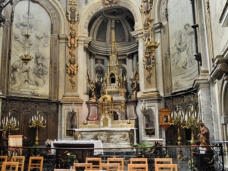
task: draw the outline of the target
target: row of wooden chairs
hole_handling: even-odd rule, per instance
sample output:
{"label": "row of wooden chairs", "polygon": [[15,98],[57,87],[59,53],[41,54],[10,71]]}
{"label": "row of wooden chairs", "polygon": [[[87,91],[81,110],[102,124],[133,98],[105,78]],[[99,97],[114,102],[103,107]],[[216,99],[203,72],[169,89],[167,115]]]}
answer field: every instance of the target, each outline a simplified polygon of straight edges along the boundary
{"label": "row of wooden chairs", "polygon": [[[107,171],[124,171],[124,158],[109,158],[107,159],[107,163],[102,163],[102,159],[100,158],[86,158],[86,163],[74,163],[73,167],[75,171],[77,171],[78,168],[85,168],[85,170],[103,170],[105,167]],[[128,165],[128,171],[133,171],[137,170],[148,171],[148,163],[147,158],[132,158],[131,157],[130,162]]]}
{"label": "row of wooden chairs", "polygon": [[[6,171],[8,167],[9,168],[12,170],[17,171],[20,169],[22,171],[24,171],[24,168],[25,156],[12,156],[11,161],[8,161],[8,156],[0,156],[0,165],[1,171]],[[43,169],[43,162],[44,158],[41,156],[39,157],[31,156],[29,159],[28,171],[35,168],[40,170],[38,171],[42,171]]]}
{"label": "row of wooden chairs", "polygon": [[[102,159],[100,158],[86,158],[86,163],[74,163],[74,167],[73,165],[75,171],[79,168],[83,167],[86,170],[101,170],[106,167],[107,171],[123,171],[124,169],[124,158],[109,158],[107,159],[107,163],[102,163]],[[178,171],[178,167],[177,164],[173,164],[172,159],[173,158],[155,158],[154,163],[155,161],[155,171]],[[131,157],[130,162],[128,165],[128,171],[148,171],[148,162],[147,158],[132,158]]]}

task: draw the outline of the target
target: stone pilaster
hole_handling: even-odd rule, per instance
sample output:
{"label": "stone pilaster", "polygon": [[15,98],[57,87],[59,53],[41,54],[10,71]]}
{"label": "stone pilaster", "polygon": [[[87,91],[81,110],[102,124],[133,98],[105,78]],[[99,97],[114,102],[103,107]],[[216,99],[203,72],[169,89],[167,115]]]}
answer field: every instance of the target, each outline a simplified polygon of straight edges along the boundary
{"label": "stone pilaster", "polygon": [[208,79],[201,77],[200,78],[195,80],[194,86],[197,88],[198,88],[198,92],[199,110],[200,108],[199,112],[201,115],[199,116],[200,118],[209,130],[210,132],[210,138],[212,142],[214,139],[214,126],[213,121],[214,123],[214,118],[212,113],[211,98],[210,83],[209,85]]}

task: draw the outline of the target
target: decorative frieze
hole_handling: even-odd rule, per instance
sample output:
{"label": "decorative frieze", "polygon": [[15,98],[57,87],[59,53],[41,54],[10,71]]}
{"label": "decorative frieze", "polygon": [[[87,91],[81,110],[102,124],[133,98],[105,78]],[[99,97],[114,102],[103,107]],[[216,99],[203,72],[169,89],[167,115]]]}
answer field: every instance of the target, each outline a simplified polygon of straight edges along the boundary
{"label": "decorative frieze", "polygon": [[106,6],[110,6],[117,3],[116,0],[103,0],[103,4]]}
{"label": "decorative frieze", "polygon": [[154,31],[153,20],[151,16],[152,2],[149,0],[143,0],[141,6],[142,9],[141,10],[143,17],[144,22],[143,26],[144,26],[143,30],[144,48],[144,60],[143,58],[145,81],[145,88],[156,88],[155,67],[155,51],[158,47],[159,45],[158,43],[154,41],[154,37],[153,32]]}
{"label": "decorative frieze", "polygon": [[74,91],[77,89],[77,75],[78,71],[77,56],[78,38],[78,21],[79,15],[78,13],[76,0],[69,0],[68,6],[67,17],[68,22],[69,26],[69,33],[67,37],[67,51],[68,57],[67,55],[66,69],[66,73],[68,77],[69,82],[71,87],[71,90]]}

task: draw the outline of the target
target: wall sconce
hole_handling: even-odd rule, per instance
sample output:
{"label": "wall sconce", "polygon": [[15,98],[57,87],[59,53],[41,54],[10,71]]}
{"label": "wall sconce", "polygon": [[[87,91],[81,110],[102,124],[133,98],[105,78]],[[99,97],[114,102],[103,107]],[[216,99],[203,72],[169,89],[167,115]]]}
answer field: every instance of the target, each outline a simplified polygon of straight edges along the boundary
{"label": "wall sconce", "polygon": [[6,131],[10,134],[11,131],[19,130],[19,121],[13,116],[11,116],[11,112],[9,112],[9,115],[3,118],[1,122],[1,125],[2,129],[0,129]]}

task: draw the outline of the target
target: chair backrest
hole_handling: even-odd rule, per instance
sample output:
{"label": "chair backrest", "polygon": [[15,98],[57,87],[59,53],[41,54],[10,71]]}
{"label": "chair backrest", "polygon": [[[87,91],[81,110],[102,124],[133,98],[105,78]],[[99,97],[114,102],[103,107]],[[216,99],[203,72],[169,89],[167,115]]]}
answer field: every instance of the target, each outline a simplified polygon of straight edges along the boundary
{"label": "chair backrest", "polygon": [[131,158],[130,160],[130,164],[148,164],[148,159],[146,158]]}
{"label": "chair backrest", "polygon": [[73,168],[74,171],[77,171],[77,168],[83,168],[86,170],[84,171],[88,170],[92,170],[92,163],[74,163]]}
{"label": "chair backrest", "polygon": [[0,168],[2,168],[2,166],[3,162],[7,162],[8,158],[8,156],[0,156]]}
{"label": "chair backrest", "polygon": [[38,157],[31,156],[29,159],[29,163],[28,170],[29,171],[34,168],[39,169],[41,171],[43,170],[43,162],[44,158],[42,156]]}
{"label": "chair backrest", "polygon": [[21,171],[24,171],[24,168],[25,156],[12,156],[11,160],[14,162],[19,162],[19,167]]}
{"label": "chair backrest", "polygon": [[154,161],[155,165],[158,164],[172,164],[172,158],[155,158]]}
{"label": "chair backrest", "polygon": [[128,171],[148,171],[148,164],[128,164]]}
{"label": "chair backrest", "polygon": [[178,171],[178,167],[177,164],[156,164],[155,167],[155,171],[173,171],[174,168],[174,171]]}
{"label": "chair backrest", "polygon": [[112,163],[119,163],[120,165],[120,170],[123,171],[124,171],[124,158],[108,158],[107,160],[107,164]]}
{"label": "chair backrest", "polygon": [[18,171],[18,169],[19,163],[17,162],[3,162],[1,171],[9,171],[7,170],[14,171]]}
{"label": "chair backrest", "polygon": [[94,170],[98,169],[96,170],[101,170],[101,166],[102,168],[101,164],[102,162],[101,158],[86,158],[86,163],[92,163],[92,169],[96,169]]}
{"label": "chair backrest", "polygon": [[[101,170],[114,171],[121,171],[121,168],[120,163],[102,163],[101,166]],[[102,169],[105,168],[107,169]]]}

